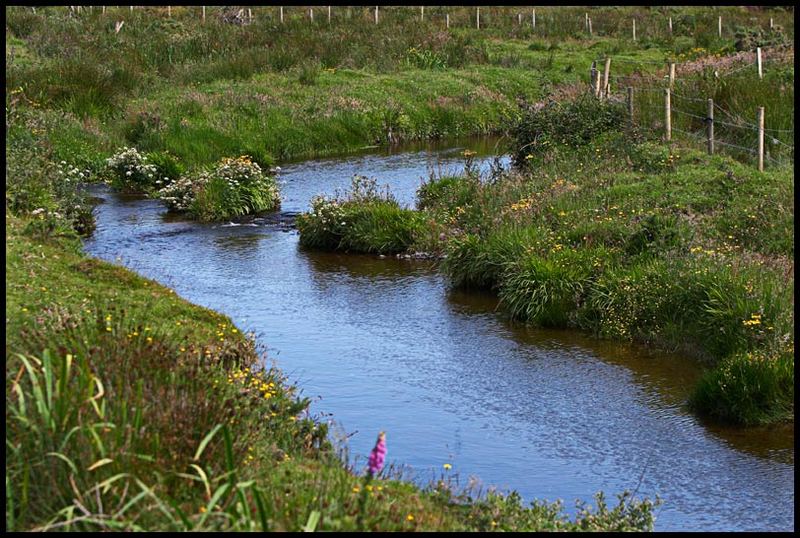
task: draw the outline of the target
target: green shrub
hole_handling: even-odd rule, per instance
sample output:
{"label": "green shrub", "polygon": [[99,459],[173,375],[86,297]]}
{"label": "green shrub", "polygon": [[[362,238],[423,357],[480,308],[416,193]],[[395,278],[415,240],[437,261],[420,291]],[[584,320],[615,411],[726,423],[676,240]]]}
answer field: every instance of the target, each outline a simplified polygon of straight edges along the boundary
{"label": "green shrub", "polygon": [[735,29],[735,42],[734,47],[736,51],[753,51],[759,47],[764,48],[791,45],[792,41],[783,31],[779,25],[771,29],[758,27],[744,27],[740,26]]}
{"label": "green shrub", "polygon": [[158,188],[161,181],[157,173],[159,169],[153,164],[149,163],[147,157],[139,153],[137,149],[125,147],[106,160],[108,174],[110,177],[109,182],[116,188],[125,192],[136,193],[149,193]]}
{"label": "green shrub", "polygon": [[589,95],[584,95],[573,101],[563,102],[552,101],[540,108],[535,106],[526,106],[522,111],[521,118],[511,127],[513,163],[518,166],[525,166],[531,158],[541,154],[551,147],[561,144],[574,147],[583,145],[599,135],[610,131],[621,130],[627,120],[624,105],[618,102],[599,100]]}
{"label": "green shrub", "polygon": [[280,206],[280,196],[275,178],[264,173],[260,166],[250,160],[249,156],[244,155],[237,158],[224,158],[213,169],[185,175],[159,191],[156,195],[166,202],[171,210],[188,213],[195,218],[204,221],[217,221],[245,215],[275,210]]}
{"label": "green shrub", "polygon": [[458,207],[463,207],[471,203],[474,199],[478,189],[479,183],[469,176],[457,176],[453,177],[432,178],[420,186],[417,192],[417,207],[421,210],[442,208],[451,213]]}
{"label": "green shrub", "polygon": [[408,250],[421,232],[423,224],[422,216],[413,210],[401,208],[388,193],[382,194],[378,193],[376,180],[356,175],[353,179],[350,192],[330,199],[323,197],[315,197],[312,201],[311,211],[300,215],[297,220],[297,226],[300,233],[300,244],[305,247],[322,249],[384,254],[403,252]]}
{"label": "green shrub", "polygon": [[716,367],[705,373],[693,390],[689,402],[691,407],[698,412],[722,421],[747,425],[758,425],[782,420],[793,419],[794,399],[794,352],[790,349],[779,353],[772,353],[762,350],[754,352],[735,354],[725,359]]}

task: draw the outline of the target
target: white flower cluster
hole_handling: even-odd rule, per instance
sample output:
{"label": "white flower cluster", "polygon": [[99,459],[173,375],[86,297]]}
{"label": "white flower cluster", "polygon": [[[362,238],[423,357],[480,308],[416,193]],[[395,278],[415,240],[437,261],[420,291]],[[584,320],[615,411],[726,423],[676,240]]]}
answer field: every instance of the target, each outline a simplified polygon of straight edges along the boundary
{"label": "white flower cluster", "polygon": [[66,161],[60,161],[57,166],[57,172],[63,181],[67,183],[80,182],[87,181],[91,174],[89,169],[82,170],[77,167],[69,165]]}
{"label": "white flower cluster", "polygon": [[207,173],[202,173],[196,176],[184,175],[166,187],[161,189],[157,193],[157,197],[165,201],[170,209],[177,211],[188,211],[196,196],[197,192],[208,182],[209,176]]}
{"label": "white flower cluster", "polygon": [[234,188],[261,180],[266,179],[260,166],[256,163],[251,161],[248,156],[241,156],[235,159],[227,158],[223,159],[214,172],[214,177],[223,179],[227,182],[229,186]]}
{"label": "white flower cluster", "polygon": [[147,163],[147,157],[143,156],[134,148],[124,147],[105,161],[107,165],[124,184],[142,186],[154,183],[160,183],[160,180],[156,180],[157,168],[155,165]]}
{"label": "white flower cluster", "polygon": [[311,198],[311,210],[308,215],[322,225],[323,229],[327,231],[332,231],[337,229],[338,227],[346,225],[345,216],[345,209],[336,198],[330,199],[322,195]]}
{"label": "white flower cluster", "polygon": [[198,193],[211,179],[219,179],[224,180],[229,188],[236,190],[245,186],[257,185],[263,190],[268,191],[271,198],[277,200],[279,196],[277,184],[271,177],[265,175],[261,167],[247,156],[242,156],[235,158],[225,158],[211,171],[205,171],[192,175],[184,175],[170,185],[158,191],[158,197],[165,201],[171,209],[179,211],[186,211],[190,208]]}

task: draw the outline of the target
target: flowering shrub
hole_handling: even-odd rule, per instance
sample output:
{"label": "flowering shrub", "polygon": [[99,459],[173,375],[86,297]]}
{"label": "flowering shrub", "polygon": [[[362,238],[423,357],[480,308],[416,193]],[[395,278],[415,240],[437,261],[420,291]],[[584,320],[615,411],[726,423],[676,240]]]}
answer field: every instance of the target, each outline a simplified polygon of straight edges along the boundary
{"label": "flowering shrub", "polygon": [[109,182],[115,187],[127,192],[150,192],[164,181],[157,176],[158,169],[156,165],[147,163],[148,159],[133,148],[125,147],[106,160],[107,168],[111,175]]}
{"label": "flowering shrub", "polygon": [[177,180],[158,191],[158,197],[165,201],[171,210],[189,213],[200,220],[211,221],[276,209],[280,203],[279,191],[274,178],[266,174],[258,164],[251,161],[250,156],[242,156],[235,158],[225,158],[212,170],[182,176]]}
{"label": "flowering shrub", "polygon": [[364,176],[354,175],[350,191],[344,194],[337,193],[333,198],[318,196],[313,199],[311,211],[300,215],[297,220],[301,245],[314,248],[351,250],[357,252],[380,253],[394,253],[408,250],[420,232],[422,221],[420,215],[410,210],[401,208],[388,191],[380,192],[375,180]]}
{"label": "flowering shrub", "polygon": [[514,165],[521,167],[528,167],[532,165],[532,158],[543,155],[555,146],[562,145],[574,148],[584,145],[604,133],[622,130],[626,120],[626,112],[623,104],[615,101],[602,101],[590,96],[582,96],[573,101],[551,102],[541,107],[524,105],[520,118],[512,128],[512,153]]}
{"label": "flowering shrub", "polygon": [[202,173],[194,177],[187,175],[182,176],[178,179],[157,192],[156,196],[165,202],[168,206],[170,210],[178,212],[188,212],[191,208],[197,193],[208,180],[208,173]]}

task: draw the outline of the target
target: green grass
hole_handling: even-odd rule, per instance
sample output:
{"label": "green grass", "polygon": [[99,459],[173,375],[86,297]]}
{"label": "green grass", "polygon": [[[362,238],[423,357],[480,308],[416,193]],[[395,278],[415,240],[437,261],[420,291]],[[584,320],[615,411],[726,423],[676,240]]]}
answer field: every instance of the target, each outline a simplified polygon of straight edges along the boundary
{"label": "green grass", "polygon": [[525,507],[517,494],[475,497],[453,490],[448,477],[423,489],[385,475],[369,480],[337,459],[328,441],[326,427],[308,417],[308,399],[300,399],[278,370],[260,367],[264,360],[251,340],[222,315],[184,301],[171,290],[117,266],[82,256],[75,242],[60,238],[41,239],[27,234],[25,220],[7,214],[6,273],[6,518],[8,530],[213,530],[298,531],[308,527],[315,530],[633,530],[653,528],[652,503],[635,501],[627,493],[612,507],[599,496],[597,510],[582,510],[570,520],[559,505],[538,501]]}
{"label": "green grass", "polygon": [[300,215],[297,220],[297,227],[300,233],[300,245],[304,247],[331,250],[341,250],[359,253],[391,254],[406,251],[411,246],[422,227],[421,217],[412,210],[401,208],[391,196],[379,194],[375,180],[355,175],[349,192],[331,199],[317,198],[313,201],[311,211]]}
{"label": "green grass", "polygon": [[[28,8],[8,8],[7,58],[14,46],[15,58],[7,67],[7,92],[20,88],[25,99],[18,105],[57,109],[83,122],[83,129],[61,128],[51,135],[62,158],[78,165],[77,159],[95,162],[123,145],[135,146],[142,152],[169,150],[188,167],[206,166],[223,158],[247,153],[258,162],[351,151],[367,145],[388,144],[400,140],[498,132],[516,112],[515,99],[539,100],[559,86],[588,81],[589,63],[608,54],[619,57],[612,74],[651,73],[682,49],[676,41],[682,39],[711,52],[733,50],[737,26],[764,26],[770,16],[791,36],[793,19],[781,10],[747,11],[734,8],[693,9],[591,8],[597,30],[591,38],[581,29],[584,8],[539,8],[537,31],[517,23],[518,8],[483,7],[481,31],[473,29],[474,9],[450,8],[452,31],[442,32],[444,8],[431,8],[423,23],[414,8],[385,8],[378,26],[371,24],[371,8],[338,8],[329,26],[324,13],[308,25],[305,11],[288,7],[283,25],[277,19],[277,8],[254,8],[255,23],[240,25],[222,22],[219,8],[210,8],[206,22],[199,22],[197,9],[175,7],[170,19],[163,8],[128,9],[109,7],[106,13],[40,7],[35,16]],[[715,12],[723,13],[730,28],[722,41],[711,43],[705,36],[714,32]],[[640,41],[632,42],[625,26],[632,16],[640,23]],[[675,36],[665,35],[665,20],[671,14],[675,20]],[[113,31],[113,22],[126,21],[119,33]]]}
{"label": "green grass", "polygon": [[[418,190],[418,214],[425,225],[419,228],[407,250],[427,250],[445,254],[441,268],[455,287],[494,289],[510,317],[540,326],[580,328],[602,337],[642,342],[695,356],[714,366],[717,377],[731,357],[760,356],[781,367],[759,370],[758,376],[778,376],[770,383],[754,383],[746,390],[732,382],[724,399],[700,395],[714,383],[699,384],[692,398],[694,410],[728,421],[754,425],[793,417],[793,393],[782,388],[793,381],[793,372],[780,357],[786,345],[793,345],[793,168],[785,166],[760,173],[751,166],[724,156],[711,156],[691,148],[655,144],[620,131],[622,125],[587,140],[571,131],[565,140],[543,145],[519,169],[492,180],[473,176],[433,178]],[[595,113],[579,104],[572,111],[567,104],[559,114]],[[570,128],[565,121],[543,122],[550,131]],[[348,233],[350,222],[339,225],[339,237]],[[524,145],[525,130],[515,144]],[[551,114],[546,107],[537,114]]]}

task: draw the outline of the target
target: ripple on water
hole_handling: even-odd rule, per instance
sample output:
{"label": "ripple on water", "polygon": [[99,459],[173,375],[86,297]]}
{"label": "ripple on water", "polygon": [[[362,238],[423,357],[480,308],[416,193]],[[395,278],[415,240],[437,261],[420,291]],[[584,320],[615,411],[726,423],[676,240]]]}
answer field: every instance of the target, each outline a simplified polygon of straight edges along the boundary
{"label": "ripple on water", "polygon": [[[95,235],[84,244],[88,253],[112,261],[119,257],[127,266],[175,288],[184,298],[228,314],[242,329],[255,331],[279,366],[301,385],[304,394],[318,398],[313,411],[329,413],[352,435],[348,444],[353,457],[368,454],[377,431],[388,431],[389,460],[406,464],[420,480],[427,480],[449,462],[464,485],[470,475],[480,476],[482,483],[517,489],[526,498],[564,499],[570,511],[576,497],[589,501],[600,488],[609,493],[638,488],[638,494],[665,498],[656,523],[659,530],[793,530],[793,429],[739,430],[704,424],[685,410],[686,395],[700,371],[694,361],[568,332],[533,329],[505,322],[492,295],[449,290],[433,263],[299,250],[296,233],[279,233],[275,227],[196,224],[166,216],[157,201],[115,197],[100,189],[107,202],[96,207],[98,226]],[[348,185],[352,173],[359,172],[391,183],[404,203],[411,203],[420,178],[427,176],[429,154],[418,152],[383,157],[372,156],[287,165],[283,171],[284,211],[303,211],[312,195]],[[457,155],[441,156],[445,166],[457,164]]]}

